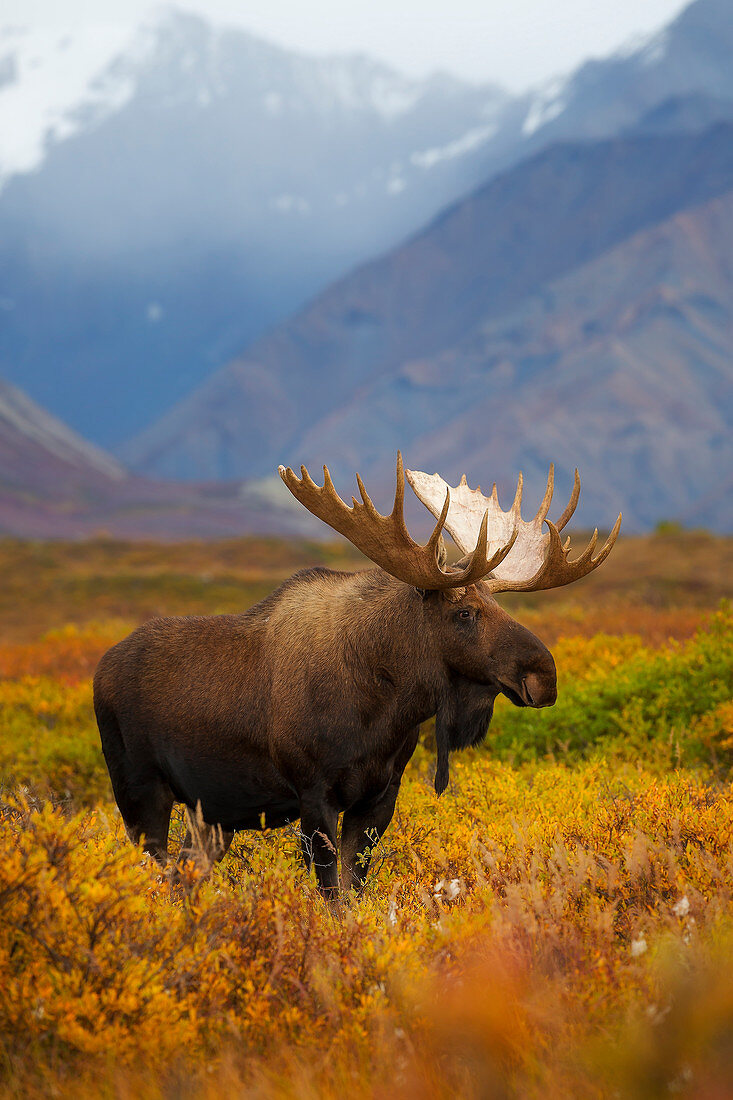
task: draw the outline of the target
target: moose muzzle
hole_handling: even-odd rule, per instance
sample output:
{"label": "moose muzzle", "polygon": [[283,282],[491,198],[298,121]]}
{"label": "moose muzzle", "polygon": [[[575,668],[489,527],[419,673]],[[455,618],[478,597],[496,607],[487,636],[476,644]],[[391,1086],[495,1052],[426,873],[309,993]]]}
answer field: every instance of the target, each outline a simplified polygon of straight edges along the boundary
{"label": "moose muzzle", "polygon": [[528,673],[522,678],[520,695],[525,705],[536,708],[540,708],[553,705],[557,698],[557,685],[554,667],[545,671]]}

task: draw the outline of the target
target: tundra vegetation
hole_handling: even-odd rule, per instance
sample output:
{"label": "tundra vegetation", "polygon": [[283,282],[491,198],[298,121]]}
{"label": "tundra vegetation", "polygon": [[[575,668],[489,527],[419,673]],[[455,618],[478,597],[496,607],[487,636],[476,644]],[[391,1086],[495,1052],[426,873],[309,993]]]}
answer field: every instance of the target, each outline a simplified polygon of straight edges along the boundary
{"label": "tundra vegetation", "polygon": [[[346,546],[253,540],[165,547],[98,540],[78,545],[0,542],[0,990],[0,1096],[172,1098],[182,1096],[415,1097],[729,1095],[733,1078],[733,785],[733,615],[724,600],[732,573],[731,540],[675,531],[620,540],[604,568],[565,590],[501,598],[504,607],[552,648],[558,670],[559,702],[548,710],[518,710],[499,698],[486,744],[452,758],[450,786],[440,800],[433,789],[434,729],[428,722],[403,781],[392,825],[375,847],[365,891],[334,916],[300,861],[296,831],[239,832],[225,860],[211,867],[203,852],[171,877],[127,839],[113,800],[91,705],[91,677],[102,652],[151,615],[239,611],[260,599],[295,568],[307,565],[359,568],[357,553]],[[172,844],[182,840],[187,823],[174,812]]]}

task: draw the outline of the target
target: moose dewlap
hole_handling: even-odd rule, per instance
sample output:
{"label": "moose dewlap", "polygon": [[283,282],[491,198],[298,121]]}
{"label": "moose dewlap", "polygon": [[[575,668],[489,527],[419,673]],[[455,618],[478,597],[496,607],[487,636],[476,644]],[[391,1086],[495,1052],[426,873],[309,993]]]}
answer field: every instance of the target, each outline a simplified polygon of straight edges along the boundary
{"label": "moose dewlap", "polygon": [[[420,724],[435,715],[437,750],[436,791],[441,794],[449,780],[449,752],[479,743],[487,732],[496,697],[503,692],[516,706],[544,707],[556,702],[556,673],[553,658],[543,643],[498,606],[495,593],[557,588],[591,572],[610,554],[622,517],[595,558],[596,534],[580,557],[571,562],[559,534],[574,512],[581,486],[576,472],[572,497],[556,525],[547,519],[553,492],[553,467],[539,512],[530,522],[521,518],[522,475],[512,508],[500,510],[495,487],[489,499],[465,483],[451,489],[439,476],[407,471],[408,483],[438,521],[425,546],[412,540],[404,522],[404,470],[398,455],[395,504],[389,517],[379,514],[357,476],[362,499],[348,506],[340,499],[324,466],[324,485],[280,467],[281,479],[307,509],[347,538],[377,565],[357,574],[317,568],[296,573],[261,602],[242,614],[154,619],[105,653],[94,678],[94,706],[115,797],[130,837],[162,861],[166,859],[170,815],[175,800],[197,810],[198,834],[211,830],[210,852],[221,859],[236,830],[279,827],[299,820],[304,860],[315,868],[320,890],[331,899],[342,888],[362,886],[368,870],[368,852],[391,821],[403,772],[416,747]],[[441,534],[446,529],[465,556],[448,568]],[[341,812],[340,881],[337,825]]]}

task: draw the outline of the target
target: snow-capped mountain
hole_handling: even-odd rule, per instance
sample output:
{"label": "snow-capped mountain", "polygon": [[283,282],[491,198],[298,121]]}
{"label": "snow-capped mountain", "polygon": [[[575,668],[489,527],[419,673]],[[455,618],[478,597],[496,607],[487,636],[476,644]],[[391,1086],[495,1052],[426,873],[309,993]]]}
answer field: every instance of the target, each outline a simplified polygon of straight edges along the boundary
{"label": "snow-capped mountain", "polygon": [[[586,498],[603,501],[609,466],[628,521],[642,528],[672,514],[724,530],[731,525],[729,488],[731,405],[733,114],[733,7],[716,0],[698,0],[663,33],[532,97],[504,105],[499,132],[475,151],[486,157],[513,121],[525,136],[504,157],[549,144],[488,180],[395,250],[351,272],[243,353],[124,448],[122,454],[135,469],[180,477],[263,475],[281,462],[328,465],[345,489],[355,467],[384,489],[393,475],[387,457],[402,445],[422,469],[443,455],[447,469],[493,478],[520,465],[537,476],[552,457],[587,471]],[[567,140],[573,127],[581,140]]]}
{"label": "snow-capped mountain", "polygon": [[603,138],[635,126],[645,114],[669,99],[702,95],[727,106],[726,117],[733,117],[733,68],[729,62],[733,52],[733,6],[729,0],[694,0],[672,22],[657,33],[630,41],[625,48],[604,59],[588,61],[573,73],[549,82],[529,97],[521,130],[532,146],[560,139]]}
{"label": "snow-capped mountain", "polygon": [[[248,70],[241,89],[271,117],[289,114],[302,118],[313,112],[326,118],[350,113],[393,120],[413,111],[427,93],[464,93],[468,87],[445,76],[425,81],[414,81],[362,55],[325,57],[317,60],[300,58],[233,29],[219,30],[197,17],[162,8],[158,16],[133,31],[124,24],[85,25],[68,34],[52,30],[13,26],[0,28],[0,187],[15,175],[38,169],[52,147],[100,123],[127,105],[139,90],[162,95],[166,107],[192,105],[208,108],[218,98],[230,96],[237,68],[246,65]],[[413,150],[414,164],[430,168],[434,160],[461,154],[489,135],[492,128],[486,124],[459,136],[443,148]],[[490,115],[503,96],[492,87],[485,106]]]}
{"label": "snow-capped mountain", "polygon": [[0,371],[89,437],[108,446],[134,433],[247,343],[348,267],[393,244],[476,180],[462,168],[466,152],[486,139],[507,96],[495,87],[477,88],[443,76],[414,82],[364,57],[303,58],[237,30],[215,27],[200,17],[167,10],[123,40],[121,32],[50,40],[12,30],[0,39],[0,334]]}

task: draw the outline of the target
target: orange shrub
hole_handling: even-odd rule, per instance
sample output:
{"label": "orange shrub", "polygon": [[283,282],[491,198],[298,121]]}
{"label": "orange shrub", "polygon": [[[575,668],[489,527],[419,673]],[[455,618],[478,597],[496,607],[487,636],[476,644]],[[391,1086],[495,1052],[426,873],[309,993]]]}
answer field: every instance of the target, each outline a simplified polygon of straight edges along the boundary
{"label": "orange shrub", "polygon": [[49,632],[37,641],[25,644],[0,644],[0,678],[17,678],[28,675],[53,676],[62,683],[71,684],[90,679],[99,660],[105,651],[128,633],[132,626],[122,621],[113,620],[102,623],[91,623],[84,626],[69,625]]}

